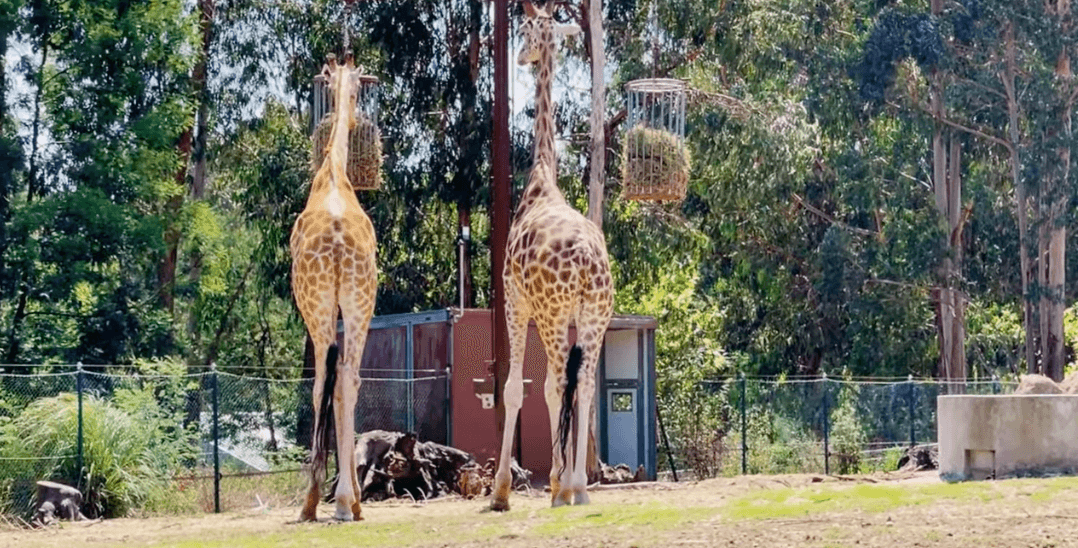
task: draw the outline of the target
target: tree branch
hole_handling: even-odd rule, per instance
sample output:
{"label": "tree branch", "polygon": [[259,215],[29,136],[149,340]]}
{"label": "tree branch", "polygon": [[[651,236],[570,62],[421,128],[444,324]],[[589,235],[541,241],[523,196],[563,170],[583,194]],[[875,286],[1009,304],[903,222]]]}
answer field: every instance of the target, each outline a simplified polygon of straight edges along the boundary
{"label": "tree branch", "polygon": [[[1013,145],[1007,141],[998,137],[989,134],[984,131],[963,125],[941,116],[939,121],[948,126],[968,133],[1004,147],[1010,152],[1014,153]],[[919,107],[926,113],[936,118],[930,110],[922,105]]]}
{"label": "tree branch", "polygon": [[879,235],[879,232],[869,230],[851,226],[835,219],[823,211],[808,203],[795,192],[791,195],[796,202],[807,210],[823,219],[829,223],[859,235],[875,237]]}

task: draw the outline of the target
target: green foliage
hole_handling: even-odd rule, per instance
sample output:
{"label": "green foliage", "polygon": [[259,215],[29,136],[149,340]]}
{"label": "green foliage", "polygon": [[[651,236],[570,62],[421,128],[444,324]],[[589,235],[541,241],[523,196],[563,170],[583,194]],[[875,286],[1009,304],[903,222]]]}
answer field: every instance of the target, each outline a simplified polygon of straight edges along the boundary
{"label": "green foliage", "polygon": [[831,412],[830,440],[830,450],[833,457],[832,465],[839,474],[857,473],[861,471],[863,454],[868,437],[861,423],[856,404],[857,399],[860,388],[854,384],[844,383],[839,386],[838,393],[834,407]]}
{"label": "green foliage", "polygon": [[120,389],[112,402],[88,395],[83,398],[83,469],[81,473],[76,468],[78,408],[75,395],[67,393],[34,401],[0,431],[0,457],[17,460],[18,465],[2,468],[5,477],[0,478],[5,510],[28,514],[34,480],[47,479],[79,486],[85,494],[85,510],[90,516],[117,517],[126,515],[151,499],[167,496],[168,477],[190,448],[186,435],[176,426],[175,417],[157,405],[157,399],[151,391],[143,389]]}

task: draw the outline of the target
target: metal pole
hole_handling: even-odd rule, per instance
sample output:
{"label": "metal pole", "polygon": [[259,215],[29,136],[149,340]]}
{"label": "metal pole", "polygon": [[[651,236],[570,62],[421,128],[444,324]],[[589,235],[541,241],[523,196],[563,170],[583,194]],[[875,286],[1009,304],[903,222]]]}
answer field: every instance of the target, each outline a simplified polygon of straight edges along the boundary
{"label": "metal pole", "polygon": [[77,380],[76,384],[77,398],[77,458],[76,463],[77,483],[77,487],[81,489],[83,476],[84,444],[83,389],[84,391],[84,371],[82,361],[77,363]]}
{"label": "metal pole", "polygon": [[494,0],[494,97],[492,117],[493,126],[492,143],[492,199],[493,203],[491,245],[493,304],[493,349],[495,382],[496,420],[499,440],[504,427],[505,411],[503,393],[509,370],[509,355],[507,327],[505,313],[505,298],[503,273],[510,221],[510,182],[511,170],[508,97],[509,85],[508,44],[509,22],[509,0]]}
{"label": "metal pole", "polygon": [[823,416],[824,426],[823,430],[824,440],[825,471],[825,475],[829,475],[829,416],[828,387],[828,381],[826,372],[822,372],[821,381],[823,384]]}
{"label": "metal pole", "polygon": [[909,427],[910,433],[910,446],[911,448],[915,446],[915,408],[914,404],[915,394],[915,383],[914,385],[912,374],[908,375],[908,381],[910,389],[908,398],[909,418],[910,423]]}
{"label": "metal pole", "polygon": [[675,461],[660,413],[660,407],[656,401],[656,415],[660,431],[668,457],[668,461],[670,466],[674,481],[679,482]]}
{"label": "metal pole", "polygon": [[743,371],[740,374],[740,390],[741,394],[740,403],[741,435],[741,467],[743,475],[747,474],[747,413],[746,415],[747,400],[746,377]]}
{"label": "metal pole", "polygon": [[445,420],[446,441],[446,445],[452,446],[453,442],[452,431],[452,407],[451,403],[452,389],[452,365],[446,367],[445,372],[445,390],[443,403]]}
{"label": "metal pole", "polygon": [[215,363],[211,363],[212,399],[212,425],[213,447],[214,479],[214,513],[220,513],[220,484],[221,476],[220,471],[219,448],[219,400],[218,375]]}

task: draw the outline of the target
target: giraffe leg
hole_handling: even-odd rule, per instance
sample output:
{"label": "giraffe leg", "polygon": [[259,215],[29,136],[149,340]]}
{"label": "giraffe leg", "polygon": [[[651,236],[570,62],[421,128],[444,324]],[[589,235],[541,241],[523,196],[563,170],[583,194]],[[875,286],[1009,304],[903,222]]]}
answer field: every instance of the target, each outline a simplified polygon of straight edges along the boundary
{"label": "giraffe leg", "polygon": [[344,325],[345,339],[337,397],[340,408],[336,409],[337,417],[338,460],[340,475],[335,495],[336,501],[335,518],[344,521],[361,520],[361,489],[359,485],[355,457],[355,410],[361,383],[360,372],[362,356],[374,307],[374,297],[364,290],[361,283],[365,276],[373,276],[374,266],[371,259],[362,277],[347,273],[343,278],[339,298]]}
{"label": "giraffe leg", "polygon": [[584,363],[581,369],[574,412],[577,426],[576,434],[575,453],[573,457],[572,474],[568,491],[573,492],[574,504],[588,504],[590,500],[586,491],[587,483],[587,456],[588,438],[592,415],[590,411],[595,394],[595,365],[599,348],[595,348],[593,357],[585,350]]}
{"label": "giraffe leg", "polygon": [[592,294],[584,303],[577,319],[578,333],[577,343],[582,349],[582,361],[579,373],[576,404],[574,410],[577,426],[573,472],[570,486],[574,499],[574,504],[588,504],[590,500],[587,491],[587,448],[592,416],[591,409],[596,393],[596,371],[602,349],[603,340],[609,323],[611,307],[609,295]]}
{"label": "giraffe leg", "polygon": [[558,432],[558,425],[563,388],[560,378],[552,372],[552,369],[548,367],[544,388],[544,392],[549,418],[551,431],[552,449],[551,469],[549,475],[552,506],[560,506],[566,503],[560,495],[562,488],[560,474],[564,464],[561,453]]}
{"label": "giraffe leg", "polygon": [[[569,320],[567,316],[556,311],[551,311],[550,317],[537,319],[537,326],[547,354],[547,380],[544,385],[545,398],[551,422],[552,440],[552,466],[550,474],[551,496],[552,508],[570,504],[572,491],[568,489],[572,468],[572,454],[567,450],[563,451],[560,430],[564,400],[566,367],[570,347],[567,339]],[[565,446],[572,448],[571,429]],[[573,425],[570,420],[569,429]]]}
{"label": "giraffe leg", "polygon": [[326,375],[326,361],[329,345],[324,338],[314,340],[315,376],[312,391],[312,396],[314,419],[312,427],[309,487],[300,518],[301,521],[316,521],[316,508],[321,499],[321,487],[325,477],[328,453],[328,448],[321,445],[318,439],[322,423],[330,418],[320,414],[320,407],[324,392],[324,386]]}
{"label": "giraffe leg", "polygon": [[355,489],[356,481],[356,474],[354,458],[355,444],[355,409],[360,381],[358,367],[351,364],[343,364],[335,388],[334,401],[334,409],[337,440],[338,479],[335,495],[336,510],[334,517],[341,521],[351,521],[361,519],[358,494]]}
{"label": "giraffe leg", "polygon": [[522,370],[527,339],[528,317],[519,310],[507,304],[507,327],[510,343],[510,369],[503,393],[505,409],[505,419],[502,442],[490,508],[495,511],[506,511],[510,508],[508,500],[512,485],[510,458],[512,451],[518,414],[523,402],[523,383]]}

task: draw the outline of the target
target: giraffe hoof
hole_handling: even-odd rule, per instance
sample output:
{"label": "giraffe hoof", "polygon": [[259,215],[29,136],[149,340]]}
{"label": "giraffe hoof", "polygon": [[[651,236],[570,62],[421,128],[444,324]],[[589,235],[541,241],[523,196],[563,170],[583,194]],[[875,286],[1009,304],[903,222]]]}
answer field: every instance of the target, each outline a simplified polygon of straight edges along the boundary
{"label": "giraffe hoof", "polygon": [[590,499],[586,491],[581,491],[574,494],[574,505],[585,505],[590,504]]}
{"label": "giraffe hoof", "polygon": [[497,512],[505,512],[510,510],[510,505],[508,499],[503,500],[497,499],[492,499],[490,507],[491,510]]}
{"label": "giraffe hoof", "polygon": [[553,508],[569,505],[570,502],[567,495],[563,497],[560,494],[552,497],[551,506]]}

